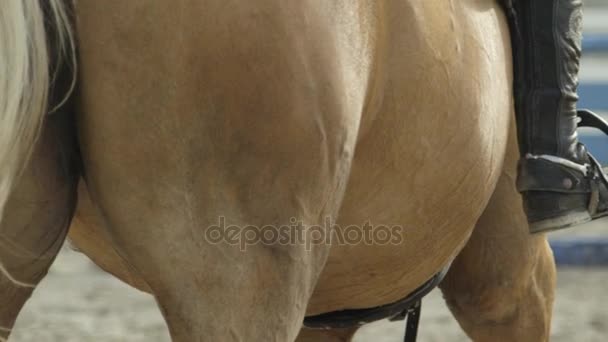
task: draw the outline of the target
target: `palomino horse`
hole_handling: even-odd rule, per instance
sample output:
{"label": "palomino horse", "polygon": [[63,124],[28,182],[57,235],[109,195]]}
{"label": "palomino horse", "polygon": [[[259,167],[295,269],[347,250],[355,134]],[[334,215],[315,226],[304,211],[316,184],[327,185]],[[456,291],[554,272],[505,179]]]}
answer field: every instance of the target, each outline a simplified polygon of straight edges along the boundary
{"label": "palomino horse", "polygon": [[[402,299],[452,261],[452,267],[441,287],[450,308],[468,335],[476,341],[544,341],[548,339],[555,278],[553,259],[544,236],[529,236],[514,182],[517,151],[512,122],[511,67],[509,36],[501,8],[495,0],[307,0],[303,1],[161,0],[80,0],[75,3],[72,27],[62,0],[45,1],[46,11],[35,1],[7,0],[0,3],[0,53],[3,71],[0,75],[0,144],[1,196],[5,206],[1,227],[0,336],[7,338],[17,315],[57,254],[76,210],[70,234],[75,245],[103,268],[136,287],[155,295],[174,341],[349,341],[356,328],[323,331],[302,329],[303,317],[338,310],[376,307]],[[212,240],[209,233],[221,221],[236,228],[236,237],[263,232],[263,227],[291,227],[297,220],[302,239],[242,245]],[[402,227],[389,232],[391,243],[374,241],[343,243],[318,238],[319,233],[329,234],[331,227],[364,227],[379,233],[381,227]],[[49,74],[57,57],[69,66],[70,40],[78,47],[78,80],[70,100],[61,101],[70,88],[72,73]],[[50,115],[45,112],[47,84],[51,85]]]}

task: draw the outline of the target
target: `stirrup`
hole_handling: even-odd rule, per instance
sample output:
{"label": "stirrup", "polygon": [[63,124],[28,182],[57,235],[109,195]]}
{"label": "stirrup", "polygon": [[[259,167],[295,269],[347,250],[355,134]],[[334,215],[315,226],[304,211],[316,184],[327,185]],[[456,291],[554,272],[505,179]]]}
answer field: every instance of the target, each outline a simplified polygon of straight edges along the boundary
{"label": "stirrup", "polygon": [[577,113],[580,120],[577,127],[589,127],[598,129],[608,135],[608,122],[600,116],[593,112],[589,110],[584,109],[582,110],[578,110]]}
{"label": "stirrup", "polygon": [[591,197],[589,205],[589,212],[593,218],[596,218],[608,215],[608,211],[604,210],[605,211],[598,212],[598,206],[600,203],[600,184],[598,183],[603,183],[604,187],[608,190],[608,177],[606,174],[606,169],[603,169],[602,166],[597,159],[588,153],[588,157],[589,157],[592,168],[591,169],[592,173],[588,175],[592,187]]}
{"label": "stirrup", "polygon": [[[524,194],[524,203],[531,233],[538,233],[575,226],[590,221],[599,219],[608,222],[608,212],[606,203],[608,184],[607,168],[603,168],[597,160],[586,150],[587,162],[579,163],[558,156],[546,155],[527,155],[520,160],[517,182],[517,189]],[[589,127],[598,129],[608,135],[608,122],[598,115],[588,110],[579,110],[577,113],[579,117],[578,127]]]}
{"label": "stirrup", "polygon": [[[576,111],[578,116],[579,116],[580,120],[577,127],[587,127],[599,129],[607,135],[608,135],[608,122],[601,117],[597,114],[589,110],[584,109]],[[598,175],[591,175],[597,177],[601,180],[608,189],[608,175],[607,177],[608,168],[603,168],[599,161],[589,153],[587,153],[591,163],[592,163]]]}

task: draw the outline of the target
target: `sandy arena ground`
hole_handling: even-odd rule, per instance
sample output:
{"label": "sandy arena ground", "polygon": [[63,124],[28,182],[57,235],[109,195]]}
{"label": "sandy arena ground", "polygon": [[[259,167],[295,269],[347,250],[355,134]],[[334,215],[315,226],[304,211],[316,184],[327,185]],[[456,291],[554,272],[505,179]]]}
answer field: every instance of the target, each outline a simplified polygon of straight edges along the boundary
{"label": "sandy arena ground", "polygon": [[[167,330],[152,297],[134,290],[100,271],[81,255],[72,251],[64,251],[48,276],[36,292],[20,316],[10,342],[169,342]],[[603,342],[608,341],[608,292],[605,287],[608,282],[608,269],[562,269],[559,273],[557,298],[554,321],[552,342]],[[445,307],[439,291],[435,291],[424,302],[420,342],[450,342],[469,341]],[[355,341],[392,342],[402,341],[403,323],[380,322],[366,327],[359,332]]]}

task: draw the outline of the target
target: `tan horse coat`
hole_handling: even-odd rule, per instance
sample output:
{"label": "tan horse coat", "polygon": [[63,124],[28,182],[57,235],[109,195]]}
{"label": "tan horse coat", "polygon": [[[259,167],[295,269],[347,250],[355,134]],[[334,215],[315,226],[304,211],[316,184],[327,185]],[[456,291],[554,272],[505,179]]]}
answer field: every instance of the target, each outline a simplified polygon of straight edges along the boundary
{"label": "tan horse coat", "polygon": [[[155,294],[175,341],[290,341],[296,338],[303,316],[348,308],[367,308],[393,302],[404,297],[460,254],[443,287],[448,302],[467,333],[478,341],[548,340],[555,268],[544,237],[529,237],[513,181],[517,142],[507,140],[512,114],[510,52],[507,28],[497,3],[489,0],[377,1],[366,0],[248,1],[78,1],[76,6],[80,72],[78,104],[75,109],[84,173],[77,213],[69,234],[75,245],[102,267],[135,287]],[[367,223],[402,226],[399,244],[314,245],[310,251],[300,244],[249,247],[246,252],[230,246],[210,244],[203,234],[222,217],[236,225],[283,225],[296,218],[309,225],[322,224],[327,216],[343,227]],[[348,341],[354,330],[338,332],[303,331],[298,340]]]}

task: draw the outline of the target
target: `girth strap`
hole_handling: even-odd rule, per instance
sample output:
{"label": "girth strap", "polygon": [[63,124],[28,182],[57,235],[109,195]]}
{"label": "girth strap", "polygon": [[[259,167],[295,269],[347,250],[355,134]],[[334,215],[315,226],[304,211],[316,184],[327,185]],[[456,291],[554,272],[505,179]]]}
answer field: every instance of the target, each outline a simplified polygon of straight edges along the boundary
{"label": "girth strap", "polygon": [[421,312],[421,301],[418,301],[413,307],[409,309],[407,313],[407,317],[406,328],[404,338],[404,342],[416,342],[419,324]]}
{"label": "girth strap", "polygon": [[421,298],[409,308],[398,315],[390,319],[390,321],[396,321],[405,319],[407,317],[405,332],[404,337],[404,342],[416,342],[421,313],[422,298]]}
{"label": "girth strap", "polygon": [[306,317],[304,321],[304,327],[312,329],[340,329],[356,327],[376,321],[388,318],[392,321],[401,320],[407,317],[405,342],[414,342],[416,339],[421,309],[421,299],[435,288],[443,279],[449,269],[450,265],[447,266],[425,283],[414,291],[404,299],[393,303],[373,308],[365,309],[344,310],[326,313],[318,315]]}

